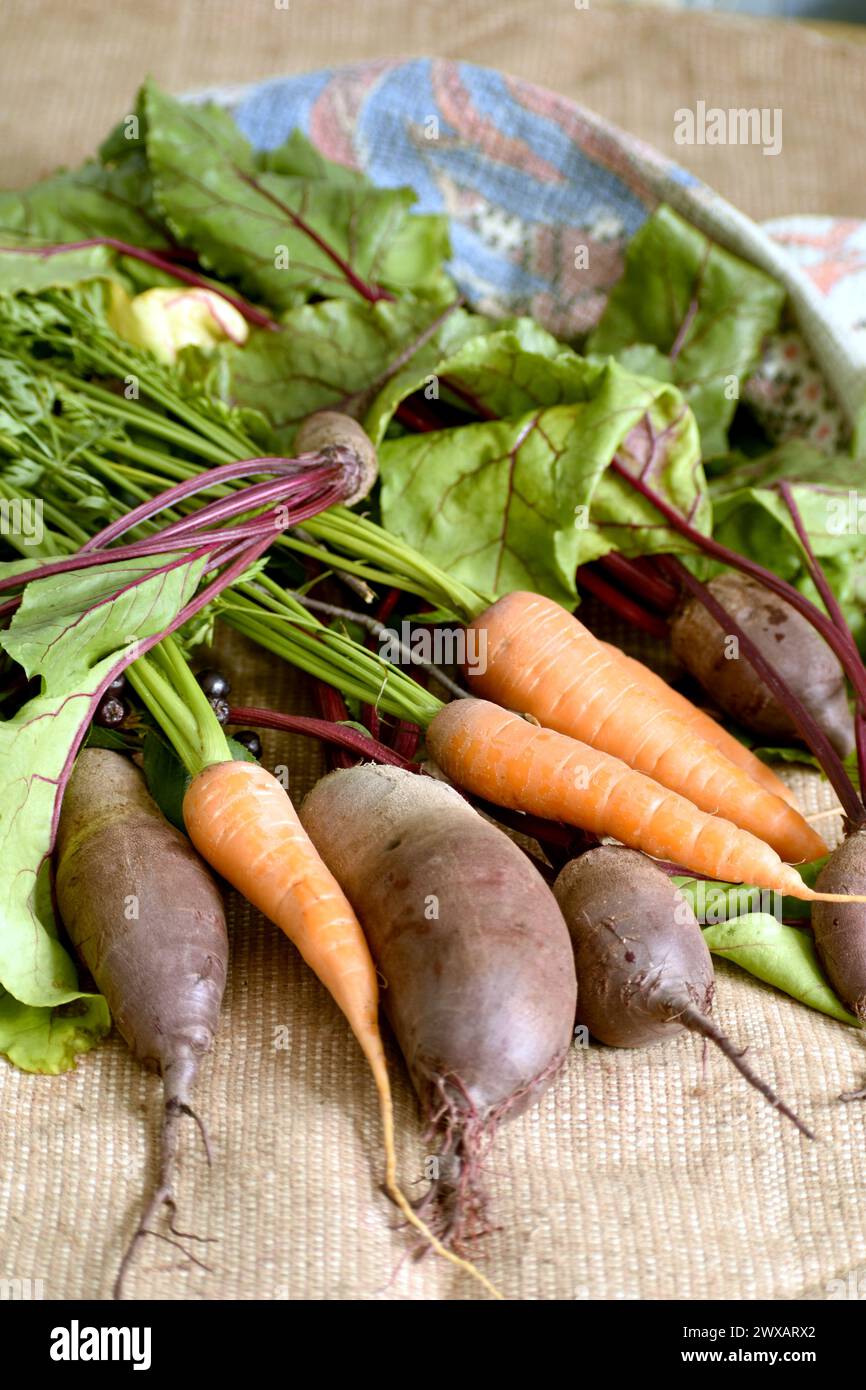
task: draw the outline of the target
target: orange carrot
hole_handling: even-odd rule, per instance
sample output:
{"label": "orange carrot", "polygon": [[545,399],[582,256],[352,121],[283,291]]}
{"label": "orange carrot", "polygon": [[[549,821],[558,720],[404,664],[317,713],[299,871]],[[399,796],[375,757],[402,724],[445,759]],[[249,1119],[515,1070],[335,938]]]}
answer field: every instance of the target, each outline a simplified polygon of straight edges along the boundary
{"label": "orange carrot", "polygon": [[386,1154],[386,1190],[404,1216],[440,1254],[475,1277],[498,1298],[502,1296],[474,1266],[445,1248],[415,1213],[397,1184],[392,1102],[386,1061],[378,1020],[378,984],[374,964],[361,927],[339,884],[324,864],[302,826],[283,786],[266,768],[254,763],[234,761],[209,764],[192,779],[184,799],[183,814],[189,837],[204,859],[289,937],[343,1011],[369,1063],[379,1093]]}
{"label": "orange carrot", "polygon": [[[427,730],[427,746],[437,764],[456,785],[497,804],[568,823],[600,835],[608,835],[655,858],[676,862],[693,872],[729,882],[745,882],[807,900],[823,900],[764,841],[723,818],[706,814],[686,799],[606,753],[570,737],[532,723],[488,701],[469,698],[449,703],[434,717]],[[856,901],[841,894],[832,901]]]}
{"label": "orange carrot", "polygon": [[619,759],[713,815],[725,817],[771,845],[783,859],[793,862],[816,859],[828,852],[824,841],[792,806],[760,785],[633,678],[627,666],[607,650],[576,618],[550,599],[518,590],[498,600],[474,621],[485,660],[466,674],[476,694],[532,716],[548,728],[573,737]]}
{"label": "orange carrot", "polygon": [[657,673],[612,644],[601,642],[605,649],[626,664],[628,671],[635,681],[685,722],[698,735],[711,744],[766,789],[798,809],[794,794],[784,781],[711,716],[671,686]]}

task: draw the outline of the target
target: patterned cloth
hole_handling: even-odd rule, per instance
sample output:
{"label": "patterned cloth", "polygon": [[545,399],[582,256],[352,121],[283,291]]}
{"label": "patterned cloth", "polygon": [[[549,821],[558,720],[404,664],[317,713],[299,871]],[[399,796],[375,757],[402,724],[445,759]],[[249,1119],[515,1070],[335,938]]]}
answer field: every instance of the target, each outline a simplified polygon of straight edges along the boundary
{"label": "patterned cloth", "polygon": [[273,148],[299,125],[328,157],[365,171],[379,186],[409,185],[417,192],[419,211],[445,211],[451,218],[454,278],[476,308],[496,314],[528,313],[566,340],[584,332],[599,319],[609,290],[621,274],[627,240],[663,199],[724,245],[775,274],[789,289],[795,325],[769,344],[763,364],[744,391],[775,439],[797,433],[830,450],[843,442],[866,395],[866,223],[848,219],[795,217],[757,226],[685,169],[568,99],[521,80],[474,65],[427,59],[383,61],[277,80],[247,88],[206,93],[230,106],[242,130],[258,147]]}

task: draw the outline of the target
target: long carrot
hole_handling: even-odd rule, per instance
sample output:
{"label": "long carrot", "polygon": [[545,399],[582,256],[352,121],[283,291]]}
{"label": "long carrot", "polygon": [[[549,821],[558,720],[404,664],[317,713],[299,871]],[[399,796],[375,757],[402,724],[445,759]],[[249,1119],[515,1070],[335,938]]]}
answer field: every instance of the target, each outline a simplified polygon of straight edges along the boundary
{"label": "long carrot", "polygon": [[828,852],[825,843],[793,806],[759,785],[634,678],[626,665],[607,650],[577,619],[553,601],[533,593],[516,591],[498,600],[474,621],[485,660],[467,674],[475,694],[534,716],[542,725],[580,740],[619,759],[712,814],[722,816],[765,840],[788,862],[816,859]]}
{"label": "long carrot", "polygon": [[360,924],[344,893],[309,839],[280,780],[259,764],[231,760],[223,732],[176,645],[169,639],[131,667],[128,676],[173,743],[192,776],[183,801],[184,822],[191,841],[208,864],[287,934],[343,1011],[369,1063],[378,1092],[384,1139],[386,1192],[404,1216],[436,1252],[478,1280],[497,1299],[503,1296],[475,1266],[446,1248],[413,1210],[397,1181],[392,1095],[378,1019],[379,997],[375,967]]}
{"label": "long carrot", "polygon": [[[728,865],[730,882],[744,882],[782,891],[808,901],[815,895],[763,840],[725,819],[701,811],[691,802],[616,759],[569,737],[534,725],[490,702],[463,698],[445,706],[402,671],[347,637],[319,623],[290,596],[276,602],[273,622],[232,609],[225,611],[233,625],[281,658],[365,701],[377,701],[381,710],[426,728],[429,752],[456,784],[494,804],[611,836],[654,857],[680,864],[711,879],[723,879],[721,865]],[[853,901],[844,894],[834,901]]]}
{"label": "long carrot", "polygon": [[695,705],[654,671],[612,644],[602,642],[601,646],[624,663],[633,679],[685,722],[694,732],[716,748],[767,790],[784,800],[797,809],[797,803],[793,792],[771,768],[757,757],[709,714]]}
{"label": "long carrot", "polygon": [[386,1059],[378,1021],[379,993],[375,968],[363,931],[347,898],[309,839],[282,784],[264,766],[235,761],[211,764],[194,777],[184,797],[183,818],[192,843],[207,862],[287,935],[343,1011],[368,1061],[379,1094],[386,1163],[385,1189],[406,1219],[421,1232],[434,1249],[480,1281],[491,1294],[502,1296],[476,1267],[445,1248],[410,1206],[397,1181],[392,1099]]}
{"label": "long carrot", "polygon": [[[701,874],[716,875],[723,865],[730,881],[750,883],[806,900],[816,900],[816,895],[767,843],[726,819],[703,812],[683,796],[668,789],[614,757],[576,739],[533,723],[488,701],[467,698],[445,705],[428,726],[427,745],[438,766],[458,785],[495,803],[575,825],[600,835],[609,835],[656,858],[678,862]],[[841,894],[832,901],[856,901]]]}

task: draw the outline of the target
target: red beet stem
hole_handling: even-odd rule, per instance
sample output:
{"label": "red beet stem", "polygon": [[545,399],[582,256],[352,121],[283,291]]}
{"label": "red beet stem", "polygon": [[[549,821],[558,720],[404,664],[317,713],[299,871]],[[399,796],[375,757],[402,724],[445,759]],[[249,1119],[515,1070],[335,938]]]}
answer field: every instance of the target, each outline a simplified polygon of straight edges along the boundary
{"label": "red beet stem", "polygon": [[[120,535],[190,496],[225,482],[259,474],[271,474],[278,478],[292,478],[313,483],[344,475],[345,484],[341,491],[343,497],[349,496],[357,480],[357,470],[341,468],[335,472],[333,462],[317,454],[291,458],[268,456],[244,460],[211,468],[169,488],[140,504],[90,538],[81,548],[82,552],[105,547]],[[251,493],[244,491],[209,503],[208,517],[212,518],[243,510],[254,504],[247,501]],[[177,534],[200,523],[196,521],[205,509],[166,528],[167,533]],[[339,464],[348,463],[351,451],[335,447],[330,454],[338,454]],[[237,498],[244,498],[244,505],[238,506]]]}
{"label": "red beet stem", "polygon": [[675,557],[665,557],[661,563],[666,571],[674,577],[695,596],[727,634],[736,637],[743,654],[784,709],[788,712],[801,736],[813,752],[834,788],[847,815],[854,824],[862,824],[866,813],[840,758],[827,737],[814,718],[752,640],[707,586],[699,580]]}
{"label": "red beet stem", "polygon": [[589,566],[580,566],[577,571],[577,582],[627,622],[655,637],[665,641],[669,635],[667,623],[657,615],[648,611],[608,582]]}
{"label": "red beet stem", "polygon": [[257,309],[245,300],[208,281],[201,275],[178,264],[170,248],[165,248],[166,255],[129,244],[112,237],[93,237],[74,242],[56,243],[43,247],[0,247],[0,253],[28,254],[47,259],[56,254],[97,246],[105,246],[161,270],[184,283],[211,291],[230,304],[251,324],[273,331],[280,331],[280,325],[267,314]]}
{"label": "red beet stem", "polygon": [[419,745],[421,731],[418,725],[400,718],[397,722],[392,742],[392,747],[395,753],[408,760],[414,759]]}
{"label": "red beet stem", "polygon": [[237,168],[239,177],[285,215],[297,229],[303,232],[331,261],[343,276],[346,281],[362,298],[372,303],[383,300],[394,301],[394,296],[390,292],[377,285],[368,284],[356,273],[348,262],[300,215],[268,189],[253,175]]}
{"label": "red beet stem", "polygon": [[666,615],[672,611],[678,600],[678,591],[656,572],[647,557],[628,558],[612,551],[594,563],[608,571],[611,577]]}
{"label": "red beet stem", "polygon": [[352,727],[309,716],[289,715],[257,707],[232,706],[230,710],[230,722],[247,726],[271,729],[313,737],[349,750],[359,756],[410,770],[420,770],[384,744]]}
{"label": "red beet stem", "polygon": [[[349,712],[343,696],[337,689],[321,679],[314,679],[317,700],[321,717],[332,723],[349,722]],[[341,746],[333,744],[329,746],[329,761],[332,768],[346,769],[356,765],[357,757]]]}
{"label": "red beet stem", "polygon": [[395,414],[398,421],[417,433],[423,433],[437,431],[446,428],[444,422],[439,418],[434,409],[421,399],[414,396],[400,402],[396,409]]}
{"label": "red beet stem", "polygon": [[[860,661],[859,653],[854,636],[813,548],[790,485],[786,480],[781,480],[777,486],[790,515],[805,555],[810,576],[823,601],[829,617],[850,648],[854,660]],[[864,719],[866,703],[858,696],[854,725],[859,780],[862,796],[866,767],[866,723]]]}
{"label": "red beet stem", "polygon": [[618,474],[653,505],[673,529],[693,543],[696,548],[729,566],[751,576],[799,611],[823,637],[839,659],[860,700],[866,707],[866,672],[858,653],[856,661],[847,642],[831,620],[793,586],[765,567],[741,555],[695,528],[681,514],[642,479],[629,471],[616,455],[610,464]]}

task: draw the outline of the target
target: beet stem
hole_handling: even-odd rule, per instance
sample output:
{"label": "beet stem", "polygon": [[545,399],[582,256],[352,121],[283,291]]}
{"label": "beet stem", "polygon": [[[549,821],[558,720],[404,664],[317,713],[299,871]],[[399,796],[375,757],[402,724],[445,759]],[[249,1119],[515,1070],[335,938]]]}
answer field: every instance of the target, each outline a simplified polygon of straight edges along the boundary
{"label": "beet stem", "polygon": [[715,1044],[748,1082],[764,1096],[772,1106],[785,1116],[807,1137],[813,1140],[817,1137],[778,1096],[769,1085],[760,1078],[745,1061],[732,1042],[710,1018],[690,1002],[674,1000],[670,1002],[671,1016],[690,1030]]}
{"label": "beet stem", "polygon": [[422,406],[420,402],[409,398],[400,402],[395,411],[396,419],[416,433],[435,432],[446,428],[445,424],[430,406]]}
{"label": "beet stem", "polygon": [[678,598],[678,590],[655,572],[649,563],[642,563],[645,557],[628,558],[614,551],[600,557],[596,563],[618,580],[634,594],[645,599],[664,614],[668,614],[675,608]]}
{"label": "beet stem", "polygon": [[580,566],[577,571],[577,583],[585,588],[629,624],[634,626],[661,640],[666,640],[669,636],[667,623],[660,617],[644,608],[633,599],[625,594],[588,566]]}
{"label": "beet stem", "polygon": [[244,299],[209,281],[201,274],[178,265],[174,253],[170,256],[145,249],[112,237],[100,236],[72,242],[56,243],[42,247],[0,247],[0,253],[30,254],[45,259],[57,254],[91,247],[104,246],[115,250],[120,254],[162,270],[176,279],[191,286],[209,290],[230,304],[251,324],[273,331],[280,331],[280,324]]}
{"label": "beet stem", "polygon": [[404,758],[411,761],[416,755],[420,739],[420,725],[401,718],[397,722],[392,740],[392,747],[394,752]]}
{"label": "beet stem", "polygon": [[[347,723],[349,719],[349,712],[342,694],[323,680],[314,678],[317,701],[321,717],[330,723]],[[328,746],[330,754],[329,762],[332,769],[339,768],[346,769],[355,765],[358,758],[343,747],[329,742]]]}
{"label": "beet stem", "polygon": [[823,637],[839,659],[859,697],[866,704],[866,671],[859,657],[854,661],[848,644],[828,616],[789,583],[764,566],[743,556],[700,531],[642,479],[630,472],[616,455],[611,462],[611,468],[656,508],[674,530],[689,540],[697,549],[727,565],[755,579],[799,611]]}
{"label": "beet stem", "polygon": [[[804,551],[810,576],[823,601],[829,617],[848,645],[853,660],[860,661],[860,656],[854,636],[820,563],[813,549],[790,485],[786,480],[781,480],[777,487],[787,508]],[[855,738],[859,779],[862,798],[866,765],[866,731],[864,727],[864,715],[866,703],[858,694],[855,717]]]}
{"label": "beet stem", "polygon": [[746,659],[782,706],[790,715],[802,737],[814,754],[830,781],[853,825],[862,824],[866,815],[864,808],[838,754],[815,719],[759,650],[757,646],[708,588],[699,580],[674,556],[662,559],[663,567],[677,578],[695,596],[727,634],[736,637]]}
{"label": "beet stem", "polygon": [[864,799],[864,773],[866,773],[866,714],[858,701],[855,709],[854,722],[855,746],[861,799]]}
{"label": "beet stem", "polygon": [[348,750],[360,757],[416,771],[421,769],[411,765],[408,760],[371,736],[362,734],[358,730],[327,719],[320,719],[308,716],[289,715],[262,708],[232,706],[229,713],[229,722],[255,728],[265,728],[317,738],[323,741]]}
{"label": "beet stem", "polygon": [[810,575],[832,621],[848,642],[855,646],[854,639],[843,613],[812,548],[810,540],[790,486],[786,480],[781,480],[777,486],[788,510],[805,554]]}

